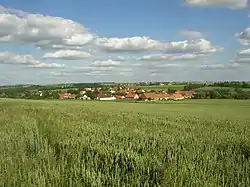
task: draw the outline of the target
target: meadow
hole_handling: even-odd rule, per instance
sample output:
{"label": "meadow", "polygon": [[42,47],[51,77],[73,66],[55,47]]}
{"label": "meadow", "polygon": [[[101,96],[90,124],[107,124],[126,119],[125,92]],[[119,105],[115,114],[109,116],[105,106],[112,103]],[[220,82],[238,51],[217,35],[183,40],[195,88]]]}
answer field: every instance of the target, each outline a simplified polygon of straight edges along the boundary
{"label": "meadow", "polygon": [[[206,91],[221,90],[228,90],[233,91],[236,89],[233,87],[203,87],[195,89],[195,91]],[[248,88],[238,88],[244,91],[250,91],[250,89]]]}
{"label": "meadow", "polygon": [[183,90],[185,85],[148,85],[144,86],[135,86],[134,89],[140,89],[149,90],[153,90],[158,91],[171,89],[176,90],[180,91],[178,90]]}
{"label": "meadow", "polygon": [[163,104],[108,102],[88,101],[42,101],[22,100],[0,99],[0,186],[8,186],[13,187],[18,186],[29,187],[70,186],[74,187],[103,186],[143,186],[147,187],[158,186],[197,186],[201,187],[234,186],[250,186],[250,101],[226,100],[194,100],[175,102],[167,102]]}

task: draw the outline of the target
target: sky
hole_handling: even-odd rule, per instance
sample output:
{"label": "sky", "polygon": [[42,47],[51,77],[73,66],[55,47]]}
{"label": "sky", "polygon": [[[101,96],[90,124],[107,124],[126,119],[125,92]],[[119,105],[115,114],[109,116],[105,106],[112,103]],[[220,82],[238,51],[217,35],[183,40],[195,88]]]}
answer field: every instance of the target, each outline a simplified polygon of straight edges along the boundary
{"label": "sky", "polygon": [[242,80],[250,81],[250,12],[248,0],[158,0],[154,1],[144,0],[111,0],[107,1],[99,0],[86,1],[78,0],[21,0],[0,0],[0,85],[17,84],[45,84],[79,82],[102,82],[106,81],[119,82],[162,81],[219,81]]}

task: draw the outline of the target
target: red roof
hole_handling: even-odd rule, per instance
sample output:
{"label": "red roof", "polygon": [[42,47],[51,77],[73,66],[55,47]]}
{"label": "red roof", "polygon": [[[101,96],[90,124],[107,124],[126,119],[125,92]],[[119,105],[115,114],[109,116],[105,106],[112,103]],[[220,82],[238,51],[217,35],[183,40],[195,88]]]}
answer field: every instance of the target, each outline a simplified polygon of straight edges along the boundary
{"label": "red roof", "polygon": [[98,94],[98,96],[96,97],[100,98],[104,98],[109,97],[105,94]]}
{"label": "red roof", "polygon": [[140,97],[143,99],[164,99],[169,97],[169,95],[167,94],[153,93],[143,93],[145,94],[141,94]]}
{"label": "red roof", "polygon": [[128,91],[125,90],[119,90],[119,93],[124,93]]}
{"label": "red roof", "polygon": [[182,94],[184,96],[189,97],[193,97],[195,93],[194,91],[179,91],[175,93]]}
{"label": "red roof", "polygon": [[116,99],[123,99],[123,96],[121,96],[117,95],[116,97],[115,95]]}
{"label": "red roof", "polygon": [[143,90],[137,90],[138,93],[143,93],[145,91]]}
{"label": "red roof", "polygon": [[132,93],[127,94],[125,97],[128,98],[135,98],[136,94]]}
{"label": "red roof", "polygon": [[183,98],[183,95],[178,93],[175,93],[171,95],[174,97],[177,98]]}
{"label": "red roof", "polygon": [[76,94],[66,93],[68,92],[64,92],[60,94],[60,99],[75,99],[76,98]]}

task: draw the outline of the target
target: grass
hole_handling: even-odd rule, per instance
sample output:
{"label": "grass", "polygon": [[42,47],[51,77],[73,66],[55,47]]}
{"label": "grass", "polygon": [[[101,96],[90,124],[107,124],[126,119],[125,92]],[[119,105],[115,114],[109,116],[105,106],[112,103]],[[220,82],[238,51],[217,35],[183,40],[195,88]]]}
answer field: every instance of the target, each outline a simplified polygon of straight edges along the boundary
{"label": "grass", "polygon": [[192,100],[181,102],[171,102],[164,104],[154,104],[84,101],[42,101],[10,100],[0,99],[0,186],[42,186],[137,186],[226,186],[250,186],[250,118],[249,114],[250,108],[250,101],[222,100]]}
{"label": "grass", "polygon": [[158,91],[171,89],[176,90],[183,90],[185,85],[149,85],[145,86],[137,86],[133,88],[138,89],[153,90]]}

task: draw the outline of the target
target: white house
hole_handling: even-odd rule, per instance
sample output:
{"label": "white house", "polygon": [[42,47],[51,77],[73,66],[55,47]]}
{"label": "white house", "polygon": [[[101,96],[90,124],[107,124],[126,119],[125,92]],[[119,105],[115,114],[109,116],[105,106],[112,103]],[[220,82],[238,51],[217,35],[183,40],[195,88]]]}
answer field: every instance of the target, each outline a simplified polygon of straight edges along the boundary
{"label": "white house", "polygon": [[112,96],[114,97],[104,97],[98,99],[102,101],[107,101],[116,100],[116,97]]}
{"label": "white house", "polygon": [[82,100],[91,100],[91,98],[86,95],[83,96],[79,98]]}
{"label": "white house", "polygon": [[84,90],[80,91],[80,95],[84,95],[86,92],[87,91]]}
{"label": "white house", "polygon": [[86,91],[91,91],[93,89],[91,88],[85,88]]}

